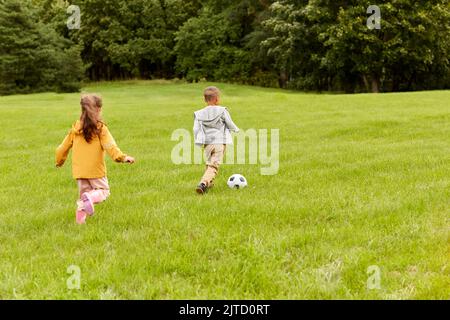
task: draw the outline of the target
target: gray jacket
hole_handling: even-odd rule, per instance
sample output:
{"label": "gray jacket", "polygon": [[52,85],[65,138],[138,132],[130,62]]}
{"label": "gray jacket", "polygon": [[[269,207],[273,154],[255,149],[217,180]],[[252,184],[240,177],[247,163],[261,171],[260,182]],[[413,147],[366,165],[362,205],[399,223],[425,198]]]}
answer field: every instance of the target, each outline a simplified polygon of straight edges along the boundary
{"label": "gray jacket", "polygon": [[218,106],[209,106],[194,113],[194,137],[196,145],[223,144],[233,144],[233,140],[230,131],[239,132],[239,128],[233,122],[227,108]]}

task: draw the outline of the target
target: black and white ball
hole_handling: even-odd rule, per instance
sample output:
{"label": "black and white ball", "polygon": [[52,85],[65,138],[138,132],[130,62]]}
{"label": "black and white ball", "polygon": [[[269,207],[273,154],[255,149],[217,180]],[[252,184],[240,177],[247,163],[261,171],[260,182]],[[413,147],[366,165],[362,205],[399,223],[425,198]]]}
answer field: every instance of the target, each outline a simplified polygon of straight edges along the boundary
{"label": "black and white ball", "polygon": [[242,189],[248,186],[248,183],[245,177],[239,174],[233,174],[228,180],[227,184],[230,188],[235,189]]}

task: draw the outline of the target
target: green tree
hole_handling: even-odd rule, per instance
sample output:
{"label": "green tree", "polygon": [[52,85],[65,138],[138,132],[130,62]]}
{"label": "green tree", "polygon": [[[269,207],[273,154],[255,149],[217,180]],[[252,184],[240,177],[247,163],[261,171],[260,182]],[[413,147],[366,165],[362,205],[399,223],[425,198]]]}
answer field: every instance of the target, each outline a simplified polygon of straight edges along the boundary
{"label": "green tree", "polygon": [[81,81],[84,76],[83,65],[79,55],[80,47],[72,46],[70,42],[57,34],[51,26],[39,22],[37,11],[32,7],[29,1],[9,0],[0,2],[0,94],[25,93],[43,91],[74,91],[79,90]]}
{"label": "green tree", "polygon": [[366,11],[371,1],[345,1],[315,0],[309,1],[283,0],[274,2],[270,8],[268,18],[261,23],[261,31],[264,35],[259,47],[272,59],[272,66],[281,77],[280,85],[299,89],[359,91],[370,91],[374,92],[439,88],[449,87],[449,13],[447,0],[438,0],[422,2],[408,0],[388,1],[378,1],[382,16],[382,30],[371,30],[365,25],[368,17]]}
{"label": "green tree", "polygon": [[423,88],[428,88],[428,84],[419,82],[436,77],[432,73],[433,69],[439,74],[448,76],[449,65],[447,57],[449,45],[448,40],[449,26],[447,1],[429,1],[421,2],[404,0],[395,2],[389,1],[384,1],[379,4],[382,14],[382,25],[380,30],[369,30],[366,26],[366,17],[360,14],[369,6],[370,1],[355,1],[352,5],[340,9],[337,19],[337,23],[329,27],[325,36],[325,43],[327,47],[326,64],[340,74],[347,72],[358,75],[363,82],[367,90],[372,92],[387,91],[409,90]]}
{"label": "green tree", "polygon": [[157,78],[174,76],[174,70],[175,58],[173,50],[175,45],[174,34],[187,19],[195,15],[200,7],[199,0],[140,0],[120,1],[86,0],[72,2],[80,6],[82,14],[81,29],[72,31],[70,36],[83,46],[82,56],[84,61],[90,64],[88,71],[90,78],[94,80],[137,77],[142,78]]}
{"label": "green tree", "polygon": [[[448,0],[415,1],[411,0],[381,0],[376,3],[381,9],[381,30],[370,30],[367,26],[367,9],[372,3],[368,0],[173,0],[28,0],[20,7],[17,0],[1,1],[3,10],[1,61],[0,66],[4,81],[1,85],[4,91],[17,89],[53,87],[57,82],[60,90],[76,87],[79,82],[74,76],[83,68],[79,55],[87,67],[87,76],[92,80],[110,79],[183,77],[191,81],[203,79],[244,83],[304,90],[359,92],[397,91],[450,88],[450,14]],[[66,11],[70,3],[81,7],[81,30],[69,30],[66,25],[68,15]],[[51,71],[40,74],[43,67]]]}
{"label": "green tree", "polygon": [[211,0],[204,5],[199,16],[189,19],[179,30],[176,34],[176,42],[175,51],[177,58],[176,65],[179,72],[190,81],[197,81],[202,78],[218,81],[234,81],[248,83],[255,82],[254,75],[262,70],[256,64],[262,60],[254,54],[252,38],[249,37],[255,29],[260,14],[269,5],[263,1],[248,0],[240,1],[215,1]]}

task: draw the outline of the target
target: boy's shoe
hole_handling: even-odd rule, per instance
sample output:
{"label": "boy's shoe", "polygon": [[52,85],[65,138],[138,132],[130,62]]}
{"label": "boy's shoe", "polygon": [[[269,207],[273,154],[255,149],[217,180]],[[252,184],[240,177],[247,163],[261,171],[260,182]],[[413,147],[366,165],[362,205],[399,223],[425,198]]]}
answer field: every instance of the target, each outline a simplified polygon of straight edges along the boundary
{"label": "boy's shoe", "polygon": [[197,187],[196,192],[201,195],[205,194],[206,192],[207,194],[208,189],[205,183],[200,183]]}
{"label": "boy's shoe", "polygon": [[86,223],[87,213],[85,211],[81,210],[77,210],[76,215],[76,220],[77,224],[82,225]]}
{"label": "boy's shoe", "polygon": [[84,210],[87,214],[91,216],[93,215],[95,210],[94,208],[94,204],[90,195],[88,192],[82,194],[81,199],[83,202],[84,206]]}

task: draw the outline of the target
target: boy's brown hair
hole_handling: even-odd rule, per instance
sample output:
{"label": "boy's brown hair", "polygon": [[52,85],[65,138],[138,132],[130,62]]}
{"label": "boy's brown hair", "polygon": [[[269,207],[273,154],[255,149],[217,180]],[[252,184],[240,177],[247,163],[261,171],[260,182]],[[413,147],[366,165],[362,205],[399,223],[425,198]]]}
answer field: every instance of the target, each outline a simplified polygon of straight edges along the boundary
{"label": "boy's brown hair", "polygon": [[204,97],[206,102],[209,102],[215,98],[220,96],[221,93],[219,89],[218,88],[214,86],[209,86],[211,87],[207,87],[204,91]]}

